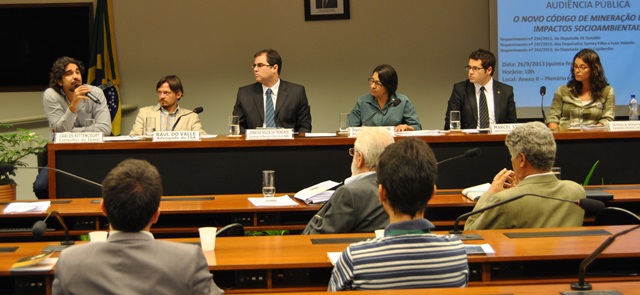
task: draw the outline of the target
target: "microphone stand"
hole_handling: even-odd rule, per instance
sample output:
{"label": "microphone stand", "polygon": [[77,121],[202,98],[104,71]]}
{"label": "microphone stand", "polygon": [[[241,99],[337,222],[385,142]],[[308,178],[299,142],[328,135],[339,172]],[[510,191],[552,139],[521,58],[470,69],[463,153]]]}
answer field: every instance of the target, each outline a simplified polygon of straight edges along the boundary
{"label": "microphone stand", "polygon": [[44,220],[38,221],[32,226],[32,235],[38,237],[42,235],[46,230],[47,225],[46,222],[51,215],[55,215],[57,219],[62,226],[65,231],[65,236],[64,240],[60,242],[60,246],[47,247],[45,250],[54,251],[61,251],[66,248],[70,246],[75,244],[75,241],[70,240],[69,229],[63,219],[59,212],[54,210],[47,215]]}
{"label": "microphone stand", "polygon": [[87,179],[73,174],[56,168],[53,168],[45,166],[29,167],[30,166],[24,167],[12,165],[6,165],[8,169],[14,170],[15,169],[42,169],[51,170],[71,177],[81,181],[95,186],[99,188],[103,187],[101,184]]}

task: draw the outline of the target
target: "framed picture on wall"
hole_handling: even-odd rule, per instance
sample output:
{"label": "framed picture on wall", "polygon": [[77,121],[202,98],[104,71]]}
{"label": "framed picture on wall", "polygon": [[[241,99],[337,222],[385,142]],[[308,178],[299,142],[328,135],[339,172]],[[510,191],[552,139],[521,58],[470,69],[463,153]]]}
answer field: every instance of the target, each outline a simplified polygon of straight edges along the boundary
{"label": "framed picture on wall", "polygon": [[349,0],[304,0],[305,16],[305,21],[325,20],[348,19],[350,18]]}

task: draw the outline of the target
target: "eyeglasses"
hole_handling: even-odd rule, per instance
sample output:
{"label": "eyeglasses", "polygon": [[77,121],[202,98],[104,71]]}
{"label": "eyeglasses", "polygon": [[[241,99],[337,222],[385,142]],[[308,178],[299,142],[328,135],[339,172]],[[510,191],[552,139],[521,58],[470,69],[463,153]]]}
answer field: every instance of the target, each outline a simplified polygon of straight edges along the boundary
{"label": "eyeglasses", "polygon": [[355,148],[349,148],[349,155],[353,157],[354,156],[356,152]]}
{"label": "eyeglasses", "polygon": [[480,67],[473,67],[467,66],[466,65],[465,70],[468,72],[472,70],[475,72],[477,71],[484,70],[484,68]]}
{"label": "eyeglasses", "polygon": [[579,66],[575,65],[573,67],[574,71],[581,70],[579,71],[584,71],[589,70],[589,67],[584,65],[583,66]]}
{"label": "eyeglasses", "polygon": [[368,81],[370,85],[374,84],[378,86],[383,86],[381,82],[380,81],[376,81],[372,78],[369,78]]}
{"label": "eyeglasses", "polygon": [[271,65],[267,64],[257,63],[259,64],[254,64],[252,65],[252,69],[256,68],[256,67],[260,68],[265,67],[271,67]]}

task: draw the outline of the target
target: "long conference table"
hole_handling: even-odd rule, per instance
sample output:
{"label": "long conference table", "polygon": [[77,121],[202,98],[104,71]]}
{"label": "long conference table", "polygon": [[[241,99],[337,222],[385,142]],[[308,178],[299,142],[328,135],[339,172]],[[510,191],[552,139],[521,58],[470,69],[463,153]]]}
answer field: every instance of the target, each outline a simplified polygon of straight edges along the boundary
{"label": "long conference table", "polygon": [[[48,143],[48,155],[49,167],[63,170],[100,183],[108,172],[121,161],[128,158],[146,159],[158,168],[162,176],[165,196],[261,193],[261,170],[276,170],[276,187],[278,192],[294,192],[326,180],[341,181],[350,175],[350,157],[347,149],[352,147],[355,139],[344,136],[326,137],[308,137],[303,133],[290,140],[246,140],[242,138],[229,138],[223,135],[194,142],[154,142],[147,140],[94,143]],[[573,131],[561,130],[554,133],[558,148],[555,166],[560,167],[562,178],[582,183],[595,162],[600,161],[592,177],[591,184],[627,184],[640,183],[640,163],[635,155],[640,148],[640,132],[613,132],[593,130]],[[440,165],[437,183],[438,188],[464,188],[490,181],[501,168],[510,168],[509,154],[504,144],[505,135],[495,134],[483,134],[450,133],[417,137],[430,144],[438,160],[442,160],[462,154],[469,149],[479,147],[483,154],[476,157],[453,160]],[[50,170],[49,175],[49,198],[76,198],[99,197],[101,192],[98,188]]]}
{"label": "long conference table", "polygon": [[[373,233],[355,234],[305,235],[238,237],[217,237],[215,251],[204,251],[209,267],[217,284],[229,294],[283,292],[325,291],[333,267],[327,252],[341,252],[351,243],[373,238]],[[578,265],[610,236],[633,227],[632,225],[620,226],[536,229],[487,230],[465,232],[465,234],[478,234],[481,240],[465,240],[464,244],[489,244],[496,254],[474,254],[468,256],[470,272],[468,290],[483,286],[506,286],[502,288],[490,288],[486,290],[510,290],[508,286],[535,284],[564,284],[569,290],[569,283],[577,281]],[[638,245],[640,230],[636,230],[620,236],[588,267],[586,281],[598,286],[603,282],[632,282],[631,286],[638,286],[640,266],[640,252]],[[0,286],[4,286],[7,292],[19,293],[25,290],[35,294],[49,294],[53,271],[25,273],[13,273],[8,269],[19,258],[40,253],[45,247],[59,244],[55,242],[30,242],[26,243],[0,243],[0,249],[14,249],[0,253]],[[171,240],[176,242],[198,244],[198,238],[180,238]],[[475,294],[471,291],[457,294]]]}
{"label": "long conference table", "polygon": [[[290,230],[292,234],[302,231],[309,220],[319,209],[321,205],[308,205],[296,199],[297,206],[256,206],[248,200],[253,197],[262,197],[257,194],[234,194],[226,195],[164,196],[160,204],[161,214],[159,220],[151,229],[154,234],[161,237],[197,237],[198,227],[207,226],[222,227],[231,223],[240,223],[249,231],[280,230]],[[3,213],[8,203],[0,204],[0,239],[18,241],[33,241],[30,228],[37,220],[41,220],[51,211],[59,212],[70,230],[70,235],[75,239],[91,231],[108,229],[108,222],[100,210],[100,198],[73,198],[71,199],[54,199],[46,212],[36,213]],[[476,204],[461,194],[460,189],[440,190],[428,203],[426,217],[440,230],[450,229],[457,217],[472,210]],[[608,206],[621,207],[640,214],[640,185],[609,185],[607,186],[588,186],[587,191],[595,190],[610,193],[613,198],[605,202]],[[47,225],[54,231],[45,233],[45,237],[52,240],[61,238],[64,233],[60,224],[52,218]],[[593,222],[593,215],[586,215],[585,226]],[[463,226],[464,221],[459,225]]]}

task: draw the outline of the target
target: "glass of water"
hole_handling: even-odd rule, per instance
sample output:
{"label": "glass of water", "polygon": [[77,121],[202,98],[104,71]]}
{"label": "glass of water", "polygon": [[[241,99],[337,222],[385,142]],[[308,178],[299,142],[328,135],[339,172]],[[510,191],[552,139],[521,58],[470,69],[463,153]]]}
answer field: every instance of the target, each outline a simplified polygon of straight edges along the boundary
{"label": "glass of water", "polygon": [[263,176],[262,187],[263,196],[266,198],[273,198],[275,194],[276,190],[275,185],[275,171],[273,170],[264,170],[262,173]]}
{"label": "glass of water", "polygon": [[239,121],[239,116],[229,116],[228,122],[229,128],[229,136],[235,137],[239,136],[240,132]]}
{"label": "glass of water", "polygon": [[450,114],[450,130],[454,131],[458,131],[461,130],[460,113],[460,111],[451,111]]}

